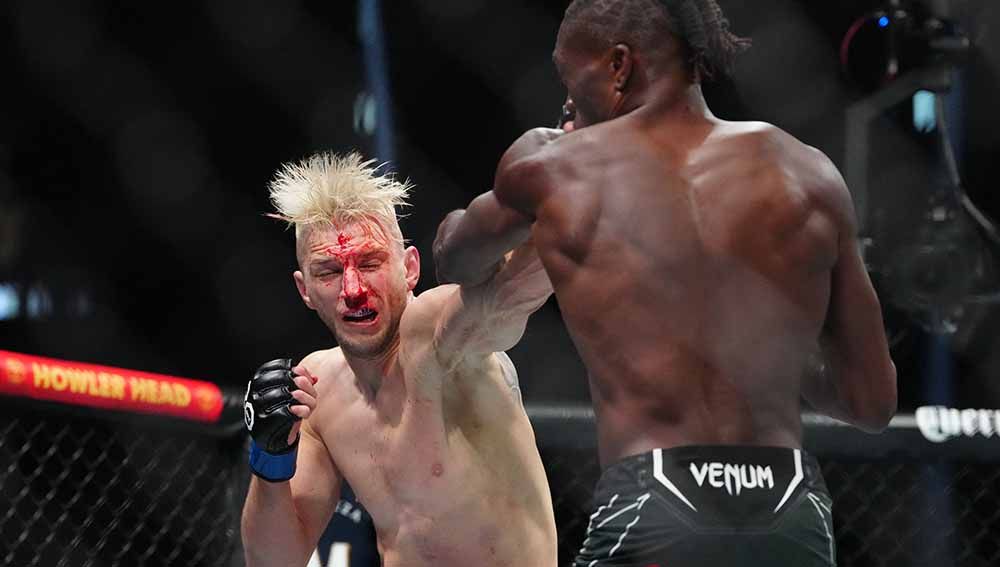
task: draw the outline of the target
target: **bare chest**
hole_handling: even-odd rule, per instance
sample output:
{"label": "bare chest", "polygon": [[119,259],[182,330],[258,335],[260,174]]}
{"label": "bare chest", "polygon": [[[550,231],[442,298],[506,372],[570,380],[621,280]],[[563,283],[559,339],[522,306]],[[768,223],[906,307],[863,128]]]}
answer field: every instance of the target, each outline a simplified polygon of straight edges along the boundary
{"label": "bare chest", "polygon": [[437,402],[407,399],[394,404],[369,405],[356,404],[340,415],[323,434],[335,464],[378,525],[391,530],[406,522],[410,512],[426,517],[436,516],[451,508],[454,500],[462,498],[461,494],[475,490],[479,467],[466,436],[466,425],[461,418]]}

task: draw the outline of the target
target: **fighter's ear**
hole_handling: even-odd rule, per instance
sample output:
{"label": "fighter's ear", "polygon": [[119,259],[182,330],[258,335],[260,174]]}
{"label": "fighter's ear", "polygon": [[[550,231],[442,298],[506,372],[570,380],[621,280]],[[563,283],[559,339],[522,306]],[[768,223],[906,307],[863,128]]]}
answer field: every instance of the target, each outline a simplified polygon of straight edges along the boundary
{"label": "fighter's ear", "polygon": [[316,310],[308,294],[304,280],[304,276],[302,272],[298,270],[293,273],[293,278],[300,296],[305,304],[309,309]]}
{"label": "fighter's ear", "polygon": [[420,272],[420,258],[418,250],[415,247],[411,246],[404,250],[404,258],[405,276],[408,288],[411,292],[415,288],[419,280]]}
{"label": "fighter's ear", "polygon": [[624,92],[633,71],[634,57],[632,50],[627,44],[619,43],[612,47],[611,54],[610,69],[613,75],[614,87],[617,92]]}

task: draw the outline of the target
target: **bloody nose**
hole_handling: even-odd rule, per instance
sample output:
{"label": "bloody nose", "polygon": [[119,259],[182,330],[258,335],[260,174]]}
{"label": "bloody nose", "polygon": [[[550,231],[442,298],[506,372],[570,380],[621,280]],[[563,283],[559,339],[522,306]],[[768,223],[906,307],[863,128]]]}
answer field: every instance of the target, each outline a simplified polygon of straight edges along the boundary
{"label": "bloody nose", "polygon": [[355,309],[364,305],[367,300],[367,291],[356,269],[346,269],[344,275],[342,292],[346,305],[350,309]]}

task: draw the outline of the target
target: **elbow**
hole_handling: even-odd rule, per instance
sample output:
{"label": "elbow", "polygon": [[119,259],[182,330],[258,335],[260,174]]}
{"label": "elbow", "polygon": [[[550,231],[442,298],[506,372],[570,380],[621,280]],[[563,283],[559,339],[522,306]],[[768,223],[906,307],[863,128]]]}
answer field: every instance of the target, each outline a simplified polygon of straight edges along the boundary
{"label": "elbow", "polygon": [[874,375],[868,377],[868,382],[871,387],[869,394],[862,399],[854,399],[853,410],[856,425],[868,433],[880,433],[886,429],[895,415],[897,410],[898,400],[896,382],[896,367],[890,360],[886,368]]}
{"label": "elbow", "polygon": [[875,407],[868,408],[856,418],[855,425],[867,433],[876,434],[882,433],[889,425],[896,412],[896,401],[894,396],[891,401],[886,401]]}

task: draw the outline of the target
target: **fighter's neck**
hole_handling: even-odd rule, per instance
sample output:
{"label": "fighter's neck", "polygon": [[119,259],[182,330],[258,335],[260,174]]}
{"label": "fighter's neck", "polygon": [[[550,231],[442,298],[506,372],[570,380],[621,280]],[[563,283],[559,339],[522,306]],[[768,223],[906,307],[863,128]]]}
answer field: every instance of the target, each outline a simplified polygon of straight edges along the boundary
{"label": "fighter's neck", "polygon": [[381,388],[385,380],[388,379],[397,360],[399,349],[398,336],[395,342],[383,353],[372,358],[354,356],[344,353],[345,360],[354,374],[359,385],[367,395],[375,396]]}
{"label": "fighter's neck", "polygon": [[700,84],[696,83],[682,83],[665,81],[661,84],[650,85],[643,104],[636,109],[637,114],[660,126],[667,125],[681,127],[688,125],[695,126],[713,122],[717,119],[709,108],[704,98]]}
{"label": "fighter's neck", "polygon": [[[391,344],[383,352],[371,357],[362,357],[350,354],[342,350],[345,359],[365,393],[374,397],[380,389],[385,380],[389,378],[397,364],[400,347],[400,337],[398,329]],[[406,301],[407,305],[415,300],[415,294],[411,291],[407,296]]]}

